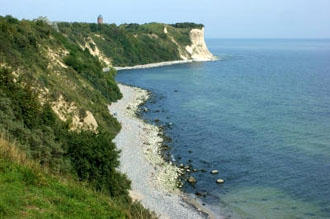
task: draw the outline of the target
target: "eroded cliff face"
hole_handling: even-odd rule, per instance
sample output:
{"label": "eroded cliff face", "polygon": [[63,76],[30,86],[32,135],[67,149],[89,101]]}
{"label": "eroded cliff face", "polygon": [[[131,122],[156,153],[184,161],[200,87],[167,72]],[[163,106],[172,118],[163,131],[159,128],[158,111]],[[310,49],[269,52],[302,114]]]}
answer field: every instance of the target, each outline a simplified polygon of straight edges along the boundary
{"label": "eroded cliff face", "polygon": [[[94,41],[91,37],[89,37],[85,39],[85,45],[81,45],[79,46],[83,49],[88,49],[91,55],[98,57],[100,62],[104,64],[106,66],[112,66],[111,59],[109,57],[105,56],[103,52],[100,50]],[[97,36],[96,34],[95,36]]]}
{"label": "eroded cliff face", "polygon": [[192,43],[190,46],[186,46],[185,49],[185,50],[189,56],[184,56],[184,58],[189,59],[191,59],[195,61],[208,61],[215,60],[216,57],[209,51],[205,42],[204,33],[204,28],[200,29],[192,29],[190,33],[190,38]]}
{"label": "eroded cliff face", "polygon": [[211,61],[216,59],[216,58],[208,49],[205,41],[204,32],[204,28],[200,29],[191,29],[189,35],[191,43],[191,45],[183,46],[178,43],[174,38],[168,34],[168,31],[166,27],[164,29],[164,33],[168,35],[173,43],[175,43],[178,48],[181,60],[205,61]]}
{"label": "eroded cliff face", "polygon": [[71,118],[70,130],[75,131],[85,130],[89,130],[95,132],[97,131],[98,125],[98,124],[94,116],[90,111],[86,111],[78,108],[77,104],[74,102],[70,102],[66,101],[62,94],[59,98],[58,100],[51,103],[51,106],[53,110],[56,114],[62,121],[66,121]]}

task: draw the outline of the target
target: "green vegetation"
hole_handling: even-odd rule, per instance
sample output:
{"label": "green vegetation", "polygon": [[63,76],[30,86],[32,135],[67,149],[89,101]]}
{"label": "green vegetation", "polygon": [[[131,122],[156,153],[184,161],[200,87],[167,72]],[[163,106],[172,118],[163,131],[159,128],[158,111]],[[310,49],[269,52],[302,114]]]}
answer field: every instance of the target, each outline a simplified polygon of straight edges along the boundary
{"label": "green vegetation", "polygon": [[10,137],[14,139],[29,153],[32,158],[39,160],[41,164],[48,166],[55,171],[61,172],[64,171],[71,171],[64,157],[63,144],[61,138],[63,130],[68,130],[65,124],[57,119],[49,105],[50,104],[41,105],[38,100],[36,94],[32,91],[30,87],[23,87],[14,82],[14,78],[8,69],[0,69],[0,128],[1,132],[6,132]]}
{"label": "green vegetation", "polygon": [[103,96],[107,98],[110,101],[114,101],[122,97],[118,88],[113,78],[115,73],[113,69],[110,73],[105,74],[102,69],[102,66],[97,57],[92,56],[87,49],[83,51],[76,45],[69,41],[64,37],[60,37],[61,40],[65,47],[70,53],[64,58],[64,63],[72,68],[91,83],[94,88],[99,90]]}
{"label": "green vegetation", "polygon": [[81,180],[87,181],[95,188],[100,191],[103,191],[109,193],[111,197],[120,197],[126,199],[128,198],[128,189],[131,187],[125,175],[124,175],[115,170],[119,165],[118,157],[119,153],[112,142],[112,138],[107,132],[101,131],[97,134],[89,131],[83,131],[79,133],[71,132],[68,144],[69,145],[68,154],[72,162],[73,166]]}
{"label": "green vegetation", "polygon": [[[55,31],[52,27],[41,21],[32,22],[30,21],[20,21],[9,16],[6,17],[0,17],[0,62],[5,64],[10,72],[14,72],[18,76],[17,80],[22,81],[32,87],[38,94],[42,93],[41,89],[46,87],[50,92],[45,95],[49,101],[56,101],[61,94],[67,102],[73,102],[83,110],[88,110],[93,114],[99,125],[111,133],[113,137],[117,134],[120,128],[119,123],[108,114],[107,103],[121,98],[121,94],[114,80],[115,70],[103,74],[100,62],[97,57],[92,56],[61,34]],[[58,62],[67,62],[68,68],[59,65]],[[52,55],[58,58],[53,61]],[[61,56],[65,56],[64,60]]]}
{"label": "green vegetation", "polygon": [[63,175],[51,174],[50,170],[42,166],[38,163],[27,158],[26,154],[10,143],[1,135],[0,143],[0,218],[60,218],[155,218],[155,216],[146,210],[137,202],[133,202],[129,204],[125,204],[91,188],[85,183],[78,182],[69,176]]}
{"label": "green vegetation", "polygon": [[[148,218],[151,214],[140,204],[132,201],[129,196],[130,182],[124,174],[120,173],[117,169],[119,165],[119,152],[111,141],[120,129],[119,123],[108,113],[107,104],[121,97],[120,92],[114,80],[115,70],[106,73],[102,73],[102,66],[97,57],[92,56],[87,50],[83,50],[75,43],[56,31],[43,21],[21,21],[9,16],[0,18],[0,133],[5,134],[11,142],[17,142],[8,146],[14,148],[18,148],[26,155],[26,159],[38,166],[37,170],[14,162],[16,159],[8,160],[5,155],[0,154],[0,216],[59,217],[88,217],[96,214],[102,217],[109,217]],[[72,122],[75,116],[79,116],[80,121],[84,121],[86,110],[92,113],[97,122],[98,130],[86,129],[75,130]],[[58,103],[61,96],[68,106],[74,106],[72,112],[68,112],[64,120],[59,118],[58,113],[54,112],[54,107],[64,103]],[[70,178],[70,183],[66,182],[65,178]],[[47,169],[47,173],[43,173],[42,169]]]}
{"label": "green vegetation", "polygon": [[119,153],[112,142],[112,137],[108,132],[100,128],[97,133],[91,131],[71,132],[67,124],[59,120],[48,104],[41,105],[29,86],[22,87],[17,83],[13,82],[13,76],[6,69],[0,71],[0,84],[1,98],[0,104],[1,112],[0,117],[2,122],[0,126],[9,136],[19,142],[30,153],[32,158],[40,161],[40,164],[51,168],[54,172],[65,173],[69,171],[83,181],[87,181],[97,190],[106,192],[113,197],[120,197],[129,203],[128,193],[127,191],[130,187],[130,183],[127,178],[116,170],[119,165],[118,157]]}
{"label": "green vegetation", "polygon": [[205,26],[202,24],[198,24],[187,22],[183,22],[185,23],[180,23],[172,24],[171,26],[175,27],[176,28],[184,28],[201,29]]}
{"label": "green vegetation", "polygon": [[[180,25],[180,29],[170,25],[156,23],[142,24],[144,25],[134,24],[125,24],[118,26],[114,24],[104,24],[100,25],[89,23],[58,23],[59,30],[70,38],[74,42],[84,45],[88,36],[92,39],[100,50],[107,56],[111,58],[113,66],[128,66],[166,61],[179,60],[180,58],[178,47],[175,41],[181,46],[184,47],[191,44],[189,33],[192,28],[200,28],[201,26],[190,23],[186,23],[185,25]],[[167,35],[164,31],[165,26],[168,31]]]}

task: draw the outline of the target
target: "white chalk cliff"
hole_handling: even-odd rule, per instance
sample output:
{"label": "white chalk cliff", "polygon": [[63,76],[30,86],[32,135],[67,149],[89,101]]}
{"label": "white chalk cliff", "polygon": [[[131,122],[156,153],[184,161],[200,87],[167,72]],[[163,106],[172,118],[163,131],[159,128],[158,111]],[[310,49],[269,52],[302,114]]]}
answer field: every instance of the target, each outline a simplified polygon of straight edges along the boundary
{"label": "white chalk cliff", "polygon": [[[172,42],[174,42],[178,47],[179,53],[182,60],[203,61],[211,61],[216,59],[216,57],[209,51],[205,42],[204,33],[204,28],[200,29],[192,29],[190,32],[190,37],[191,45],[187,45],[186,47],[183,47],[176,42],[172,36],[171,38]],[[167,33],[167,29],[165,27],[164,29],[164,33]]]}
{"label": "white chalk cliff", "polygon": [[185,47],[186,52],[189,54],[189,57],[185,57],[188,59],[191,59],[195,61],[207,61],[214,60],[217,58],[209,51],[205,42],[204,33],[204,28],[200,29],[192,29],[190,33],[191,45]]}

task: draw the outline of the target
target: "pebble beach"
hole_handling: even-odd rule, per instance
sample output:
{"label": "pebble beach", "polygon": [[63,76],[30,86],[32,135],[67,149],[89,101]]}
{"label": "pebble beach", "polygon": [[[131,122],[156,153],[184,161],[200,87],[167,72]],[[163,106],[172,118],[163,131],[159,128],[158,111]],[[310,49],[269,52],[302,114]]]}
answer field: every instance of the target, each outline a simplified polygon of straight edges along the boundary
{"label": "pebble beach", "polygon": [[122,128],[120,132],[113,141],[121,151],[120,163],[121,162],[120,170],[128,176],[132,181],[132,189],[130,193],[132,198],[140,201],[146,207],[153,211],[161,218],[203,218],[212,217],[205,213],[205,209],[194,200],[185,196],[177,187],[177,180],[181,173],[181,170],[170,162],[165,162],[161,155],[160,148],[163,140],[158,127],[147,123],[135,115],[139,106],[147,100],[149,96],[147,91],[139,88],[118,84],[123,95],[122,99],[110,105],[109,108],[110,113],[121,123]]}

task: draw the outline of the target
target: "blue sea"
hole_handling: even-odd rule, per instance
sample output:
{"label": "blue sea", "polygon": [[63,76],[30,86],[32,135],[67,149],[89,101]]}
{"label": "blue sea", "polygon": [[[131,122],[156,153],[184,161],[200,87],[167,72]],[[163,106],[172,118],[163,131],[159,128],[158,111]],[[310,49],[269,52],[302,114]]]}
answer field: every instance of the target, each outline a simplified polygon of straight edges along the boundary
{"label": "blue sea", "polygon": [[[177,164],[190,164],[195,168],[208,171],[191,173],[197,180],[196,186],[185,183],[184,191],[190,194],[198,192],[207,192],[207,196],[199,199],[217,214],[230,218],[330,218],[330,40],[247,40],[213,39],[207,41],[208,47],[213,54],[219,57],[219,61],[186,64],[150,69],[119,71],[116,80],[123,83],[149,89],[154,94],[146,104],[150,112],[143,113],[142,117],[151,122],[158,118],[161,125],[173,123],[171,127],[165,129],[166,135],[172,138],[170,151]],[[225,179],[225,183],[220,185],[215,182],[219,178]],[[212,169],[220,170],[218,175],[209,174]]]}

